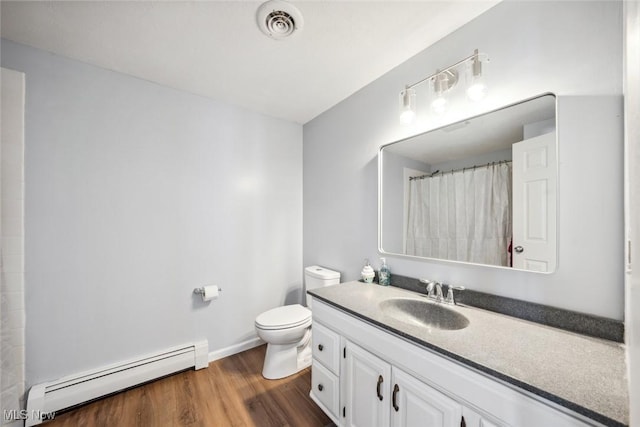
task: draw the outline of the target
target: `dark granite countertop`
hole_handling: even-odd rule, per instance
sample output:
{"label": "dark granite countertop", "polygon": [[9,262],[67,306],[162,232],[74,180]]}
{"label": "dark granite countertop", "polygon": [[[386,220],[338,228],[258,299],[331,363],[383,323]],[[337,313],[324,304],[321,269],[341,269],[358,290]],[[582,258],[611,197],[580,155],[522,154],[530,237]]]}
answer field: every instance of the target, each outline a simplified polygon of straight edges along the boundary
{"label": "dark granite countertop", "polygon": [[620,343],[594,338],[475,308],[458,305],[447,307],[466,316],[470,322],[466,328],[458,330],[441,330],[399,320],[384,313],[378,306],[381,302],[390,298],[406,297],[427,300],[423,295],[395,287],[387,287],[359,282],[350,282],[308,291],[313,296],[353,315],[421,345],[525,390],[545,398],[606,425],[619,426],[628,425],[628,395],[624,346]]}

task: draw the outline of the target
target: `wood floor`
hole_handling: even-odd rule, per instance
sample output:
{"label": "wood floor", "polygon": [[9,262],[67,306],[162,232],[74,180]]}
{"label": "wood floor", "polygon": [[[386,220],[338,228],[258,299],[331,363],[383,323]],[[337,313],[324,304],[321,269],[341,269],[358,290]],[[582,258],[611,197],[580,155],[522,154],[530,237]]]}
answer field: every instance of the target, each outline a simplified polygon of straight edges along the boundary
{"label": "wood floor", "polygon": [[207,369],[186,371],[105,398],[56,416],[54,420],[44,423],[43,427],[92,426],[118,427],[139,426],[143,427],[164,426],[307,426],[311,427],[333,425],[329,419],[308,396],[311,381],[310,368],[282,380],[266,380],[260,375],[266,346],[261,346],[211,363]]}

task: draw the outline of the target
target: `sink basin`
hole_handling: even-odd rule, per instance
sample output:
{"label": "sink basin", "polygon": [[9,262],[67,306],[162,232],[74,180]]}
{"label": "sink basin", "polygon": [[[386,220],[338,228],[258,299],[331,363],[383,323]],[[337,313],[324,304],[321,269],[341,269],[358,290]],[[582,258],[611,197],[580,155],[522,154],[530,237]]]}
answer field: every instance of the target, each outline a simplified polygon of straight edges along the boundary
{"label": "sink basin", "polygon": [[379,306],[383,313],[395,319],[405,323],[444,330],[457,330],[462,329],[468,326],[469,320],[463,315],[443,305],[425,300],[408,298],[393,298],[382,301]]}

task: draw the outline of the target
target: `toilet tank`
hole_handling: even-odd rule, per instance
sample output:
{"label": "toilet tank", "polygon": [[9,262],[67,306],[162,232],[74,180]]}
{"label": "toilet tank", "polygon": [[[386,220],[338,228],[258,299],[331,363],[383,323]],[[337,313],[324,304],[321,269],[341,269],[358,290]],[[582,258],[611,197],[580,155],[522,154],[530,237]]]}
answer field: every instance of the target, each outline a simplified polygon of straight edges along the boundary
{"label": "toilet tank", "polygon": [[[320,266],[310,266],[305,268],[305,291],[340,283],[340,273]],[[311,297],[306,293],[306,303],[307,307],[311,308]]]}

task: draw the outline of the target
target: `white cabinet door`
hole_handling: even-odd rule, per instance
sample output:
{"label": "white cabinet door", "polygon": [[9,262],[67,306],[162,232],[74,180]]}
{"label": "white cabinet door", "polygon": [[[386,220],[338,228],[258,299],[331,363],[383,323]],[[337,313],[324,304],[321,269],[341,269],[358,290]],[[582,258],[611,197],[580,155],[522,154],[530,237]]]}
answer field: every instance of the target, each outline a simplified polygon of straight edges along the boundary
{"label": "white cabinet door", "polygon": [[354,344],[346,341],[346,350],[345,369],[340,377],[345,381],[344,386],[343,402],[346,425],[350,427],[387,427],[389,422],[390,398],[391,366],[386,362]]}
{"label": "white cabinet door", "polygon": [[476,412],[466,407],[463,407],[463,414],[464,422],[460,427],[506,427],[504,424],[491,421],[487,417],[483,416]]}
{"label": "white cabinet door", "polygon": [[327,414],[331,419],[335,421],[339,420],[339,380],[337,376],[332,373],[320,363],[314,360],[312,365],[311,386],[310,396]]}
{"label": "white cabinet door", "polygon": [[555,270],[556,262],[556,169],[555,133],[550,133],[516,143],[512,145],[513,164],[513,267],[523,269],[542,272],[551,272]]}
{"label": "white cabinet door", "polygon": [[441,427],[456,427],[461,426],[462,416],[462,407],[459,403],[394,366],[392,376],[392,396],[391,427],[411,427],[418,426]]}

